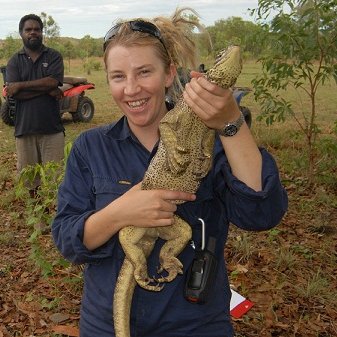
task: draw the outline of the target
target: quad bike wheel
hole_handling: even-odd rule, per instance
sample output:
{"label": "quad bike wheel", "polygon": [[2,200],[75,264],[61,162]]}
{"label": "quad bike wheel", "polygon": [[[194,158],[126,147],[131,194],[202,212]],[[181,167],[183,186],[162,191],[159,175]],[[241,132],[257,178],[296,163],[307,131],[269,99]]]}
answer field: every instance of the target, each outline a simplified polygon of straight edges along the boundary
{"label": "quad bike wheel", "polygon": [[92,120],[94,113],[94,106],[93,102],[89,97],[85,96],[84,96],[79,97],[77,111],[73,113],[72,112],[72,116],[73,122],[88,122]]}
{"label": "quad bike wheel", "polygon": [[14,115],[10,108],[10,107],[7,101],[3,102],[0,107],[1,117],[4,123],[10,126],[14,126]]}

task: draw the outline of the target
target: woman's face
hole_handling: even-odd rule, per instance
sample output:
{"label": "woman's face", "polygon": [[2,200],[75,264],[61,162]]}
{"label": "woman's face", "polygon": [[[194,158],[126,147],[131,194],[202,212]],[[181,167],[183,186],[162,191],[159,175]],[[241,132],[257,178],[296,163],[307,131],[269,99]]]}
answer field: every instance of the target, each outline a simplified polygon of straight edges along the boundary
{"label": "woman's face", "polygon": [[158,127],[160,121],[167,111],[165,103],[165,88],[172,84],[174,77],[174,66],[171,67],[169,73],[165,72],[163,61],[157,55],[153,47],[149,46],[141,46],[125,47],[117,45],[111,48],[108,52],[106,64],[109,85],[112,96],[119,107],[127,117],[131,129],[150,126]]}

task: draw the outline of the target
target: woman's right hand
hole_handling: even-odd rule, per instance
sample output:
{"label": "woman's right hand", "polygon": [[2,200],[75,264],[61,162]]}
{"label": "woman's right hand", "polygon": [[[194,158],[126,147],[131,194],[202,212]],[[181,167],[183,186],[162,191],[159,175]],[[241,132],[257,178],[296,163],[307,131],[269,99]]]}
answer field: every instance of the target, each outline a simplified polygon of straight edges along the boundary
{"label": "woman's right hand", "polygon": [[122,196],[113,202],[114,214],[120,221],[120,228],[130,225],[141,227],[156,227],[172,225],[174,220],[174,214],[177,208],[174,200],[193,201],[196,199],[194,194],[176,191],[160,189],[156,190],[141,190],[141,182],[132,188]]}
{"label": "woman's right hand", "polygon": [[196,197],[194,194],[177,191],[165,190],[141,190],[141,182],[133,187],[127,192],[112,202],[101,210],[93,214],[87,219],[85,223],[83,243],[90,250],[94,250],[106,242],[121,229],[127,226],[146,227],[156,227],[172,225],[174,220],[174,214],[177,208],[174,200],[194,201]]}

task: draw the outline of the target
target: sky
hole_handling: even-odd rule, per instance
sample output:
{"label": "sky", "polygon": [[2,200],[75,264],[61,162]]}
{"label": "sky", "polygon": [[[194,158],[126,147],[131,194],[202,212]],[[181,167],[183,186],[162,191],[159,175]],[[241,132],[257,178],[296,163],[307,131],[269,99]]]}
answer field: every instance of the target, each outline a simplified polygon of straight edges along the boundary
{"label": "sky", "polygon": [[60,36],[67,37],[81,38],[88,34],[94,38],[103,37],[116,19],[129,19],[137,17],[151,18],[158,15],[170,16],[177,7],[190,7],[197,11],[200,17],[200,22],[206,26],[214,25],[215,21],[235,16],[241,17],[245,20],[254,20],[249,14],[248,8],[257,8],[258,0],[143,0],[46,0],[36,0],[32,1],[22,0],[1,0],[0,9],[0,39],[4,39],[11,34],[14,38],[18,36],[18,24],[21,17],[27,14],[33,13],[38,15],[43,12],[52,17],[58,25],[60,29]]}

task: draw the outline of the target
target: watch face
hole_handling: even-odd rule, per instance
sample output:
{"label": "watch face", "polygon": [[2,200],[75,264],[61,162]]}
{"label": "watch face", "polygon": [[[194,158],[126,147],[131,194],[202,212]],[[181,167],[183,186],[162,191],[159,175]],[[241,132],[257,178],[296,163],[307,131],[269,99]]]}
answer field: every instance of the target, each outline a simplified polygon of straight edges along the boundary
{"label": "watch face", "polygon": [[233,136],[237,133],[238,129],[236,125],[232,124],[230,125],[229,125],[225,128],[224,132],[226,135],[227,136]]}

